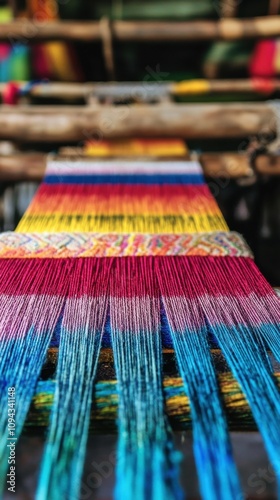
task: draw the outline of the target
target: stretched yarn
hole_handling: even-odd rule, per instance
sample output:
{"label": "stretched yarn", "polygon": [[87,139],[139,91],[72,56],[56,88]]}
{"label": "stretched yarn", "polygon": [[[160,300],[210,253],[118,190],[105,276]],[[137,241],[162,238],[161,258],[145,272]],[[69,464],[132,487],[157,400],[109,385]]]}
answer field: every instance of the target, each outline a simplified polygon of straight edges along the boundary
{"label": "stretched yarn", "polygon": [[[0,425],[0,493],[3,489],[6,479],[5,473],[8,466],[9,449],[7,445],[11,442],[16,442],[21,432],[47,352],[53,330],[61,313],[63,305],[63,297],[67,290],[67,283],[66,276],[68,264],[66,260],[61,262],[53,261],[52,266],[53,273],[49,273],[49,261],[30,261],[10,260],[0,260],[0,303],[1,307],[0,330],[1,353],[0,364],[0,402],[1,406]],[[10,403],[8,398],[9,388],[15,388],[15,403]],[[16,421],[15,429],[8,433],[7,423],[9,418]]]}
{"label": "stretched yarn", "polygon": [[69,283],[69,293],[64,306],[60,338],[60,350],[56,377],[57,382],[53,405],[49,431],[42,464],[37,495],[38,500],[54,498],[74,499],[79,497],[79,493],[84,461],[92,400],[93,386],[108,304],[107,292],[108,272],[110,268],[110,261],[103,262],[90,259],[72,261],[71,283]]}
{"label": "stretched yarn", "polygon": [[136,499],[157,499],[184,498],[178,486],[177,454],[173,451],[164,411],[162,383],[162,373],[159,290],[156,285],[152,259],[129,259],[116,261],[110,289],[110,313],[112,340],[119,395],[119,439],[118,450],[116,498],[130,499],[132,491]]}
{"label": "stretched yarn", "polygon": [[99,162],[89,162],[85,164],[71,161],[64,164],[56,161],[50,163],[44,181],[27,211],[17,228],[18,232],[99,232],[108,233],[112,232],[125,233],[191,233],[224,230],[228,229],[220,211],[208,188],[204,183],[200,165],[195,162],[185,162],[171,163],[167,161],[156,162],[146,165],[140,162],[107,162],[103,165]]}
{"label": "stretched yarn", "polygon": [[[118,439],[115,498],[145,500],[182,498],[178,469],[180,458],[174,447],[166,412],[167,401],[173,400],[173,413],[184,414],[179,403],[184,399],[189,415],[183,422],[192,426],[194,451],[201,495],[204,500],[235,500],[243,497],[232,453],[225,407],[221,389],[229,384],[227,401],[232,410],[242,406],[244,427],[252,425],[252,416],[262,436],[277,477],[280,443],[280,397],[278,384],[267,349],[279,360],[279,299],[254,264],[251,252],[240,235],[230,233],[217,205],[204,181],[200,165],[196,162],[78,161],[49,161],[45,178],[15,233],[0,235],[0,298],[2,309],[0,340],[3,344],[1,380],[1,405],[5,407],[8,386],[14,385],[18,394],[19,417],[18,432],[22,430],[32,400],[51,410],[47,438],[36,496],[38,500],[50,498],[78,499],[89,428],[98,429],[96,418],[91,418],[94,389],[100,388],[99,401],[110,422],[117,415]],[[98,359],[103,344],[112,349],[116,379],[114,392],[110,380],[96,385]],[[180,377],[167,383],[162,360],[162,346],[173,347]],[[55,380],[38,381],[49,348],[59,350]],[[235,380],[218,377],[214,365],[212,345],[220,347]],[[3,413],[0,430],[3,457],[1,473],[2,490],[5,482],[6,417]],[[36,421],[46,423],[44,415]]]}
{"label": "stretched yarn", "polygon": [[[163,305],[175,350],[180,372],[188,396],[189,394],[193,426],[194,451],[200,482],[201,496],[206,499],[242,498],[241,489],[232,453],[226,421],[220,397],[214,368],[208,344],[206,323],[202,321],[202,312],[195,300],[188,300],[195,293],[195,280],[192,274],[184,272],[185,259],[169,259],[157,259],[156,268],[163,300]],[[201,271],[198,265],[197,274]]]}

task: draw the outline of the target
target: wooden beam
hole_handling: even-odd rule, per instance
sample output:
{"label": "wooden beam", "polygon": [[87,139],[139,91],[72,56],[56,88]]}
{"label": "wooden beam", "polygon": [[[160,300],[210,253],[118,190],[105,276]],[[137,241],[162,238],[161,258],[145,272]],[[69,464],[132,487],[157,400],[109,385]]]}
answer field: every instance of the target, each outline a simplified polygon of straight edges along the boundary
{"label": "wooden beam", "polygon": [[[41,182],[45,171],[48,156],[43,153],[19,153],[14,155],[4,156],[0,156],[0,182]],[[233,179],[252,175],[252,171],[246,154],[230,152],[228,153],[203,153],[198,158],[202,164],[206,177],[219,178],[224,177]],[[280,176],[280,156],[270,155],[260,155],[256,161],[256,169],[259,174],[264,175]],[[79,152],[79,160],[82,160],[81,152]],[[67,158],[67,156],[63,155],[57,158]],[[98,158],[92,158],[92,160],[98,160]],[[72,156],[75,154],[73,149]],[[99,160],[104,161],[104,158]]]}
{"label": "wooden beam", "polygon": [[[204,170],[205,175],[209,177],[219,178],[223,177],[230,178],[250,177],[253,173],[247,154],[243,153],[235,153],[231,152],[227,153],[202,153],[199,158]],[[261,175],[280,176],[280,156],[272,154],[260,154],[255,161],[255,165],[256,173]]]}
{"label": "wooden beam", "polygon": [[82,106],[22,106],[14,107],[0,106],[0,139],[8,139],[23,142],[72,142],[90,139],[136,137],[177,137],[190,139],[215,138],[243,138],[253,134],[270,134],[276,131],[275,116],[270,106],[265,103],[196,104],[180,104],[168,102],[154,105],[143,104],[114,106],[110,105]]}
{"label": "wooden beam", "polygon": [[[248,177],[252,175],[253,172],[250,166],[247,154],[235,153],[202,153],[199,158],[206,176],[214,178],[222,178],[220,177],[233,178]],[[269,168],[270,163],[270,159],[267,155],[265,158],[267,168]],[[279,160],[279,166],[278,175],[280,175],[280,157]]]}
{"label": "wooden beam", "polygon": [[47,162],[47,155],[43,153],[19,153],[17,154],[0,156],[0,182],[40,182],[43,178]]}
{"label": "wooden beam", "polygon": [[[81,83],[51,82],[43,82],[30,86],[26,94],[32,97],[40,98],[69,99],[82,99],[87,100],[90,95],[98,99],[105,98],[114,100],[129,99],[141,100],[149,97],[149,95],[157,97],[164,93],[174,96],[183,96],[207,94],[247,93],[259,94],[268,96],[276,92],[280,92],[280,79],[270,79],[256,78],[254,79],[212,80],[201,79],[199,80],[191,80],[176,82],[131,82],[113,83],[101,82],[97,83],[93,82]],[[25,89],[27,85],[26,81],[18,83],[20,91]],[[0,94],[2,94],[7,85],[6,83],[0,83]]]}
{"label": "wooden beam", "polygon": [[[239,19],[223,18],[217,21],[162,22],[132,21],[112,21],[112,38],[119,41],[155,42],[170,41],[231,40],[236,40],[269,37],[275,37],[280,35],[280,25],[279,16],[268,16],[248,19]],[[29,41],[34,42],[39,41],[60,40],[88,42],[102,40],[102,27],[98,21],[61,21],[39,22],[20,19],[0,25],[0,41],[8,40],[12,43],[16,41]]]}

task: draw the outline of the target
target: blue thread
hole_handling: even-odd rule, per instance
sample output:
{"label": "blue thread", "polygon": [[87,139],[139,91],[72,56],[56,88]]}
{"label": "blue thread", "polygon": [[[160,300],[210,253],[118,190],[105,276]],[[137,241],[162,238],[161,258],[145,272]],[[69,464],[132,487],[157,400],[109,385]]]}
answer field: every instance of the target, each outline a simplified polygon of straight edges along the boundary
{"label": "blue thread", "polygon": [[[110,311],[112,344],[116,374],[119,403],[118,410],[118,444],[116,474],[115,500],[182,500],[184,496],[179,483],[179,462],[182,455],[174,450],[171,435],[171,431],[165,416],[162,375],[162,347],[160,331],[160,305],[159,298],[154,298],[155,286],[152,268],[152,259],[116,259],[115,273],[112,277],[112,288],[110,292]],[[122,297],[118,297],[121,289]]]}
{"label": "blue thread", "polygon": [[35,389],[46,355],[51,335],[49,329],[39,332],[35,327],[31,327],[27,333],[12,340],[6,341],[4,346],[2,346],[0,362],[0,405],[1,409],[0,420],[0,497],[6,485],[6,472],[8,465],[9,448],[7,447],[8,427],[8,387],[15,387],[15,414],[16,424],[14,437],[18,437],[21,433]]}
{"label": "blue thread", "polygon": [[162,388],[161,383],[161,349],[159,337],[155,332],[125,332],[125,345],[123,332],[112,331],[112,335],[119,401],[118,414],[119,439],[118,444],[118,456],[116,472],[115,500],[162,500],[183,499],[183,495],[180,487],[178,470],[182,455],[174,450],[171,439],[170,429],[164,416]]}
{"label": "blue thread", "polygon": [[60,343],[61,327],[62,327],[63,315],[65,304],[64,304],[63,308],[59,317],[57,324],[56,324],[53,332],[52,335],[49,348],[58,348]]}
{"label": "blue thread", "polygon": [[64,500],[77,500],[79,496],[80,486],[85,456],[88,431],[90,420],[93,386],[101,343],[101,331],[92,332],[89,328],[80,329],[69,331],[62,327],[56,379],[56,386],[48,436],[41,467],[39,482],[36,496],[37,500],[60,498]]}
{"label": "blue thread", "polygon": [[181,174],[183,175],[176,174],[172,175],[160,174],[155,175],[149,174],[115,174],[78,175],[68,175],[59,174],[55,175],[46,175],[44,182],[46,184],[56,184],[85,185],[124,184],[133,185],[137,184],[152,185],[178,185],[176,184],[185,185],[204,185],[203,179],[200,174]]}
{"label": "blue thread", "polygon": [[[280,472],[279,461],[280,439],[280,394],[269,363],[264,362],[265,354],[258,338],[259,328],[255,328],[250,325],[244,325],[240,324],[233,326],[220,325],[210,326],[218,340],[226,359],[233,374],[240,384],[243,391],[247,399],[254,417],[264,441],[269,457],[277,475],[278,487],[280,493]],[[262,329],[269,328],[273,325],[263,325]]]}
{"label": "blue thread", "polygon": [[[184,383],[185,390],[190,399],[191,413],[194,442],[194,452],[199,480],[201,495],[204,500],[234,500],[243,498],[242,492],[236,467],[234,462],[225,413],[221,402],[218,385],[210,351],[206,325],[197,330],[188,328],[186,323],[185,329],[172,330],[169,326],[180,373]],[[171,300],[164,303],[167,322],[169,314],[176,323],[176,309]],[[192,316],[191,303],[185,303],[191,321]],[[184,297],[180,297],[182,307],[185,300]]]}
{"label": "blue thread", "polygon": [[102,338],[102,348],[110,348],[112,347],[111,334],[110,318],[109,311],[107,312],[106,318],[103,335]]}

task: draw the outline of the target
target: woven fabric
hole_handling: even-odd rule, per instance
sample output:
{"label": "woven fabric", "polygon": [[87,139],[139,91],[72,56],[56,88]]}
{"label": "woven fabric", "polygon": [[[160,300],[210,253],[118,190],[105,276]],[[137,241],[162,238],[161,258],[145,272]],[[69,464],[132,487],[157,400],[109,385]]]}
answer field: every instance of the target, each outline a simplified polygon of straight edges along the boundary
{"label": "woven fabric", "polygon": [[[200,165],[195,162],[93,162],[66,161],[49,163],[44,181],[15,232],[0,236],[0,341],[3,354],[1,364],[1,405],[6,403],[8,386],[15,386],[20,410],[17,417],[18,434],[23,427],[34,393],[44,390],[51,395],[50,421],[37,491],[37,500],[57,498],[78,500],[100,351],[105,344],[111,349],[115,369],[118,400],[117,426],[118,434],[115,498],[119,500],[166,500],[183,498],[179,477],[180,454],[176,452],[165,411],[164,373],[162,347],[172,348],[176,358],[182,391],[187,394],[193,434],[193,445],[201,495],[204,500],[234,500],[243,498],[231,446],[223,400],[210,346],[221,348],[228,366],[243,392],[255,422],[263,437],[270,460],[278,475],[280,440],[280,394],[266,348],[280,361],[279,299],[256,267],[249,249],[240,235],[228,232],[226,223],[204,180]],[[49,347],[58,351],[55,381],[45,381],[47,385],[36,385]],[[7,466],[6,417],[4,412],[0,422],[0,449],[2,490]],[[233,390],[228,399],[233,405],[237,394]]]}
{"label": "woven fabric", "polygon": [[218,257],[253,257],[252,253],[242,236],[236,233],[219,232],[177,235],[171,234],[147,234],[81,233],[17,233],[12,232],[0,234],[0,258],[67,258],[90,257],[112,257],[135,256],[187,256],[205,256],[210,255]]}

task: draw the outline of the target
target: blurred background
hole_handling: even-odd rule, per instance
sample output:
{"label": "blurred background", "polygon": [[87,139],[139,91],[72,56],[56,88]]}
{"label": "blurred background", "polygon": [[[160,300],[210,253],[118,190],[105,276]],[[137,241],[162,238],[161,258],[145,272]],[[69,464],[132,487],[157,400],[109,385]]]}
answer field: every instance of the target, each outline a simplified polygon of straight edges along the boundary
{"label": "blurred background", "polygon": [[[276,16],[280,14],[280,0],[139,0],[0,0],[0,21],[3,27],[29,20],[34,27],[34,37],[26,36],[24,29],[21,36],[13,34],[13,29],[0,39],[0,79],[2,102],[5,106],[67,104],[72,106],[88,104],[82,95],[64,92],[60,96],[31,91],[43,84],[45,89],[49,83],[54,82],[82,84],[86,82],[143,82],[154,83],[209,80],[251,82],[251,90],[235,90],[235,85],[230,85],[226,91],[207,93],[198,91],[175,96],[176,101],[205,103],[210,102],[261,102],[270,99],[279,99],[280,57],[280,38],[262,36],[229,41],[220,40],[156,41],[121,41],[113,39],[113,21],[158,21],[162,22],[211,20],[219,22],[223,18],[241,19]],[[207,152],[233,152],[248,156],[252,175],[235,177],[221,175],[222,181],[207,175],[207,181],[221,208],[231,230],[237,230],[243,234],[253,249],[257,263],[272,285],[280,285],[280,175],[261,174],[254,170],[253,152],[265,152],[269,142],[275,142],[275,136],[263,141],[258,137],[244,136],[244,138],[187,140],[188,151],[199,154]],[[7,175],[7,168],[1,167],[8,158],[16,154],[20,165],[26,164],[19,154],[33,153],[44,155],[70,146],[73,151],[86,147],[87,139],[82,143],[37,142],[36,147],[25,139],[22,130],[22,141],[0,140],[0,231],[13,230],[33,196],[39,181],[40,174],[30,175],[30,181],[23,175]],[[58,22],[63,20],[82,21],[101,21],[101,40],[66,42],[60,40],[43,43],[35,39],[38,23]],[[274,144],[273,154],[277,157],[279,147]],[[35,172],[39,159],[33,163]],[[22,86],[16,82],[26,82]]]}

